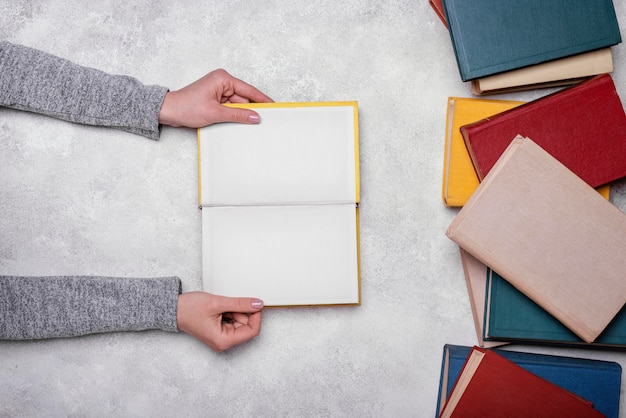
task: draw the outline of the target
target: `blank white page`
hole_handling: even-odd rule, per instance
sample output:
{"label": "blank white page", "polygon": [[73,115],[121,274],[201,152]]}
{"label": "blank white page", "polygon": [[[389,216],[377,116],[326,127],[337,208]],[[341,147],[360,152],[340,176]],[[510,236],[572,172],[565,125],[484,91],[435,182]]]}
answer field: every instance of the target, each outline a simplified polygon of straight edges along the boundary
{"label": "blank white page", "polygon": [[221,295],[239,297],[257,297],[263,299],[266,306],[285,306],[339,304],[359,304],[359,287],[357,223],[357,211],[354,204],[337,205],[316,205],[245,207],[204,207],[202,211],[203,283],[205,291]]}
{"label": "blank white page", "polygon": [[200,202],[202,206],[325,203],[358,202],[358,138],[356,102],[341,102],[336,104],[329,103],[313,104],[265,104],[261,107],[253,107],[261,115],[261,123],[257,125],[226,123],[212,125],[199,130]]}

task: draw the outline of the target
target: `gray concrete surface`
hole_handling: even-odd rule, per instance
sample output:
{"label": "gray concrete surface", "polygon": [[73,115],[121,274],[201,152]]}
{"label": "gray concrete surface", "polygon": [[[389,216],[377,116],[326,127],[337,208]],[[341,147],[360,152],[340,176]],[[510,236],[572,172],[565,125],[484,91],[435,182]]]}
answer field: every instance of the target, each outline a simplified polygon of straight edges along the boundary
{"label": "gray concrete surface", "polygon": [[[122,333],[32,342],[0,342],[0,416],[166,416],[265,417],[288,416],[430,417],[434,416],[443,344],[473,345],[476,341],[458,251],[443,233],[458,210],[446,209],[440,200],[447,96],[471,96],[469,85],[460,81],[447,32],[425,0],[269,1],[106,1],[33,0],[0,2],[0,38],[35,47],[105,71],[132,75],[146,83],[180,88],[219,66],[260,88],[277,101],[358,100],[360,108],[362,306],[353,308],[318,308],[266,310],[260,337],[219,355],[184,334],[158,332]],[[193,130],[164,128],[160,142],[113,130],[75,125],[32,114],[0,108],[0,274],[29,275],[88,274],[128,276],[179,275],[187,291],[201,288],[200,213],[197,207],[196,135]],[[517,347],[513,349],[614,360],[626,365],[624,353],[541,347]],[[614,47],[615,80],[622,97],[626,98],[626,45]],[[626,210],[626,181],[613,187],[613,202]],[[531,100],[550,92],[545,90],[497,96],[508,99]],[[620,0],[615,4],[621,26],[626,27],[626,6]]]}

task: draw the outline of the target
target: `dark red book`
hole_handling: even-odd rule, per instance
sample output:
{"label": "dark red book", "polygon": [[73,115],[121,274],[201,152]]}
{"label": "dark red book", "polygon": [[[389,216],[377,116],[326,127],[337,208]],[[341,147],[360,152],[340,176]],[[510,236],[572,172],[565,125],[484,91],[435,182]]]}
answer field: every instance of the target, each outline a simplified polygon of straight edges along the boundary
{"label": "dark red book", "polygon": [[601,413],[593,408],[592,403],[524,369],[493,351],[473,347],[471,352],[441,412],[440,417],[551,417],[563,416],[574,417],[603,417]]}
{"label": "dark red book", "polygon": [[550,154],[594,188],[626,176],[626,116],[611,76],[604,74],[589,79],[573,86],[515,108],[460,128],[462,134],[478,177],[481,182],[517,134],[531,138]]}

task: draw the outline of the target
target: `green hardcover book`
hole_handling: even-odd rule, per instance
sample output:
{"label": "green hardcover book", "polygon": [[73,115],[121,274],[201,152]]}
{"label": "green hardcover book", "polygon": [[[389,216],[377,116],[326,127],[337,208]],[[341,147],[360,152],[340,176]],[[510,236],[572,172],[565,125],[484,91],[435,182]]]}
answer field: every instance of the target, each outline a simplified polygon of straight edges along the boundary
{"label": "green hardcover book", "polygon": [[488,341],[493,340],[501,341],[574,345],[581,344],[588,346],[614,347],[621,348],[626,347],[626,309],[622,310],[593,343],[587,343],[583,341],[556,319],[509,283],[493,270],[488,269],[486,287],[484,333],[483,338]]}
{"label": "green hardcover book", "polygon": [[612,0],[445,0],[443,4],[450,35],[460,72],[463,81],[470,80],[578,54],[617,44],[622,41]]}

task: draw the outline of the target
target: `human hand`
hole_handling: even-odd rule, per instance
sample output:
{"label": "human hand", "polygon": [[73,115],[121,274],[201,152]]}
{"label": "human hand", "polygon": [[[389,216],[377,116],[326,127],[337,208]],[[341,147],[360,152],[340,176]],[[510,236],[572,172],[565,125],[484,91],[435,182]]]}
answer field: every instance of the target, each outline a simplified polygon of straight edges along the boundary
{"label": "human hand", "polygon": [[177,319],[178,329],[194,337],[215,351],[220,352],[256,337],[260,333],[261,325],[261,310],[264,304],[260,299],[246,298],[235,298],[219,296],[204,292],[190,292],[181,294],[178,298]]}
{"label": "human hand", "polygon": [[272,102],[272,99],[254,87],[232,76],[222,68],[213,71],[191,84],[179,90],[167,92],[159,114],[159,123],[170,126],[181,127],[198,128],[220,122],[234,122],[250,124],[259,123],[260,119],[258,113],[248,109],[231,108],[223,105],[225,103]]}

